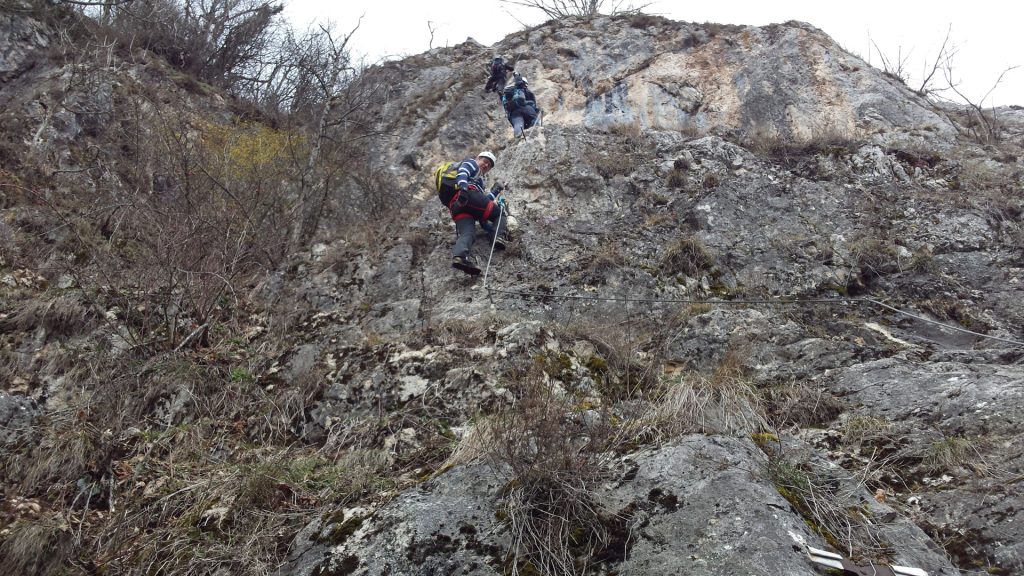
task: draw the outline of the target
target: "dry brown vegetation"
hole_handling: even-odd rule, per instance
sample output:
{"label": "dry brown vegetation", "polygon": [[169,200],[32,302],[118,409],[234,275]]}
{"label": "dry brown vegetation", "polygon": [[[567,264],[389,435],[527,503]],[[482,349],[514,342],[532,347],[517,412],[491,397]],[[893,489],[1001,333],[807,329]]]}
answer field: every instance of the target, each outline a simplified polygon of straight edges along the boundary
{"label": "dry brown vegetation", "polygon": [[662,257],[662,265],[668,274],[683,274],[693,277],[698,277],[714,265],[714,258],[701,241],[695,237],[683,237],[671,244],[665,251]]}
{"label": "dry brown vegetation", "polygon": [[592,423],[574,411],[570,399],[557,394],[539,378],[527,376],[516,404],[498,414],[490,425],[494,441],[487,458],[501,471],[508,470],[509,480],[503,492],[504,504],[499,513],[507,524],[512,540],[506,561],[511,574],[536,573],[570,575],[583,573],[586,565],[579,565],[579,558],[588,558],[607,543],[608,537],[603,518],[604,513],[593,497],[594,490],[603,473],[601,457],[604,448],[600,441],[607,433],[600,423]]}
{"label": "dry brown vegetation", "polygon": [[[219,38],[180,24],[192,17],[180,11],[200,1],[129,3],[89,14],[41,2],[18,3],[55,30],[54,42],[38,63],[68,72],[39,84],[37,97],[56,110],[72,110],[82,130],[73,140],[1,147],[6,170],[0,173],[0,203],[7,212],[0,228],[0,263],[16,282],[2,287],[0,379],[45,404],[45,413],[5,449],[0,475],[6,502],[0,508],[0,572],[7,574],[269,573],[282,563],[292,536],[324,506],[338,506],[386,487],[403,472],[447,455],[447,439],[429,435],[421,451],[396,457],[379,451],[380,429],[366,422],[368,440],[328,435],[322,447],[297,444],[303,420],[326,385],[319,372],[284,381],[273,366],[291,346],[286,333],[301,320],[293,309],[257,297],[269,272],[282,270],[322,232],[326,218],[336,227],[393,209],[395,191],[382,189],[362,161],[373,150],[364,140],[380,128],[358,115],[382,93],[380,83],[357,81],[342,40],[323,30],[301,37],[270,25],[278,10],[268,3],[244,1],[226,3],[232,23]],[[28,124],[20,107],[5,109],[5,137],[24,141]],[[30,348],[40,351],[36,359],[9,351]],[[167,53],[176,69],[153,56]],[[331,66],[348,72],[324,78]]]}

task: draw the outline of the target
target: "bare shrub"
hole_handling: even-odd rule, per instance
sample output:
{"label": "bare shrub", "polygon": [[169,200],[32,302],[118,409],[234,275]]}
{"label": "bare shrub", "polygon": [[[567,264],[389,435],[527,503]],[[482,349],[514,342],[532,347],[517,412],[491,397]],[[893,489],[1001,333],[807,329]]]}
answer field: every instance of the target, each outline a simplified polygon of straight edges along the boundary
{"label": "bare shrub", "polygon": [[288,203],[279,186],[286,173],[286,160],[295,140],[291,134],[253,125],[220,126],[156,106],[130,121],[123,135],[134,154],[136,172],[124,175],[133,188],[111,191],[111,203],[100,208],[100,218],[90,206],[97,201],[86,192],[64,198],[60,205],[36,193],[58,219],[66,232],[59,249],[75,255],[74,260],[58,259],[91,306],[118,320],[132,346],[173,350],[192,335],[188,345],[207,345],[209,329],[215,322],[227,320],[238,299],[238,290],[257,274],[279,262],[287,249]]}
{"label": "bare shrub", "polygon": [[232,86],[251,73],[270,43],[277,18],[283,10],[283,5],[265,0],[149,0],[145,2],[126,2],[113,4],[102,19],[118,34],[123,44],[147,49],[164,58],[173,65],[203,80],[225,86]]}
{"label": "bare shrub", "polygon": [[622,0],[500,0],[506,4],[525,7],[542,11],[549,19],[559,19],[576,16],[583,17],[593,17],[605,11],[611,15],[629,15],[638,16],[647,4],[636,7]]}

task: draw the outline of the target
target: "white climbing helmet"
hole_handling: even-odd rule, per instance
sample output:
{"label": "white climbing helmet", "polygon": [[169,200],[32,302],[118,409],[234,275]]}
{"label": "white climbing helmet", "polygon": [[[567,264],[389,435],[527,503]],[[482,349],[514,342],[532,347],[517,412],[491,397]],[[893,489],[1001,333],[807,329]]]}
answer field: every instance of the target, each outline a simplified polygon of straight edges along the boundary
{"label": "white climbing helmet", "polygon": [[492,152],[488,151],[483,151],[478,154],[477,158],[481,158],[480,157],[488,159],[491,163],[492,169],[496,164],[496,157]]}

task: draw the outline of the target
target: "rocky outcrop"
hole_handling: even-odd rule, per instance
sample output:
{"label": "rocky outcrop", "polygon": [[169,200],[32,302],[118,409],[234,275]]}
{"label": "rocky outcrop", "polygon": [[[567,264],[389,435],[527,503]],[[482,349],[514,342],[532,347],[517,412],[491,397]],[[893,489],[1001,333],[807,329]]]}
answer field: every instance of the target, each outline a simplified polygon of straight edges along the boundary
{"label": "rocky outcrop", "polygon": [[0,392],[0,445],[9,448],[30,438],[32,431],[32,424],[37,415],[37,409],[30,400],[22,396],[13,395],[6,392]]}
{"label": "rocky outcrop", "polygon": [[[796,546],[794,536],[824,546],[766,478],[764,456],[752,443],[722,436],[687,436],[672,445],[631,455],[620,463],[621,472],[597,491],[598,499],[608,514],[606,520],[613,529],[601,553],[605,570],[659,574],[696,573],[713,575],[782,573],[811,576],[818,573]],[[284,573],[303,575],[340,572],[355,574],[489,574],[509,569],[507,556],[509,521],[501,511],[500,488],[511,479],[492,468],[480,465],[455,468],[390,502],[377,511],[350,510],[307,528],[296,543],[304,551]],[[890,530],[889,537],[901,539],[899,561],[925,567],[931,575],[956,574],[947,561],[926,546],[927,538],[908,521],[902,528]],[[892,509],[875,502],[881,516]]]}
{"label": "rocky outcrop", "polygon": [[[449,273],[447,248],[453,232],[428,192],[421,215],[407,226],[419,241],[389,249],[356,292],[379,305],[346,314],[369,333],[385,335],[413,326],[484,322],[491,327],[482,347],[461,346],[404,353],[389,375],[342,377],[328,402],[353,401],[365,388],[376,398],[431,400],[427,390],[441,391],[452,416],[477,409],[464,390],[504,394],[495,373],[514,358],[553,350],[565,369],[544,368],[566,390],[587,390],[587,402],[610,402],[596,389],[585,346],[546,326],[607,318],[649,318],[664,328],[643,345],[643,354],[657,353],[667,376],[693,371],[710,374],[733,362],[762,393],[769,420],[807,443],[789,451],[843,482],[883,525],[877,534],[895,561],[949,575],[979,564],[1010,573],[1018,566],[1013,530],[994,520],[1013,516],[1017,505],[977,496],[997,477],[1020,483],[1014,457],[997,475],[983,464],[1018,447],[1020,356],[1013,346],[915,319],[849,296],[894,297],[920,317],[1014,340],[1021,337],[1020,311],[1006,298],[1021,295],[1017,216],[992,218],[992,198],[979,188],[967,204],[950,205],[955,188],[979,185],[978,175],[1014,178],[1015,157],[997,165],[967,159],[981,151],[962,138],[944,112],[842,50],[815,28],[797,22],[760,28],[703,26],[652,19],[597,19],[569,27],[550,24],[512,36],[493,49],[514,56],[545,110],[544,122],[525,141],[507,142],[503,116],[463,71],[489,52],[471,43],[384,65],[405,96],[387,105],[407,137],[395,144],[396,178],[416,194],[419,174],[409,168],[488,146],[499,151],[493,178],[509,182],[517,246],[493,260],[488,285],[513,292],[672,300],[639,304],[515,297],[482,291],[480,283]],[[607,514],[628,519],[630,545],[600,569],[708,573],[815,573],[793,547],[787,531],[821,539],[764,468],[764,456],[740,439],[696,436],[628,455],[633,471],[595,490]],[[490,516],[501,507],[498,480],[480,481],[480,472],[457,467],[402,495],[365,519],[344,543],[319,542],[296,560],[294,573],[345,568],[358,573],[417,573],[455,557],[468,573],[502,569],[507,527]],[[683,301],[765,297],[836,298],[812,307],[710,306],[681,310]],[[969,444],[968,463],[942,460],[943,437]],[[947,547],[959,569],[935,552],[938,541],[977,544],[973,553]],[[455,378],[460,360],[480,366],[477,380]],[[321,535],[346,524],[338,518],[309,528]],[[673,251],[687,246],[698,253],[693,261],[680,263]],[[1019,198],[1005,198],[1010,214],[1020,214]],[[971,509],[959,522],[953,501]],[[523,344],[507,341],[506,334],[528,334]]]}

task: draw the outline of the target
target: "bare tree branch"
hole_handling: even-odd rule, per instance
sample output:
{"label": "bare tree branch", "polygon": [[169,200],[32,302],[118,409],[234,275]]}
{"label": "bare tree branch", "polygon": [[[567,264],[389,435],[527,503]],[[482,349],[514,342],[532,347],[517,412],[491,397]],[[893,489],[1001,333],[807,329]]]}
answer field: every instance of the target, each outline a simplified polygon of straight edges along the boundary
{"label": "bare tree branch", "polygon": [[929,86],[934,76],[957,52],[957,48],[953,47],[949,47],[950,38],[951,36],[952,24],[950,24],[942,45],[933,63],[930,71],[925,74],[919,88],[915,91],[919,96],[926,96],[932,91]]}

